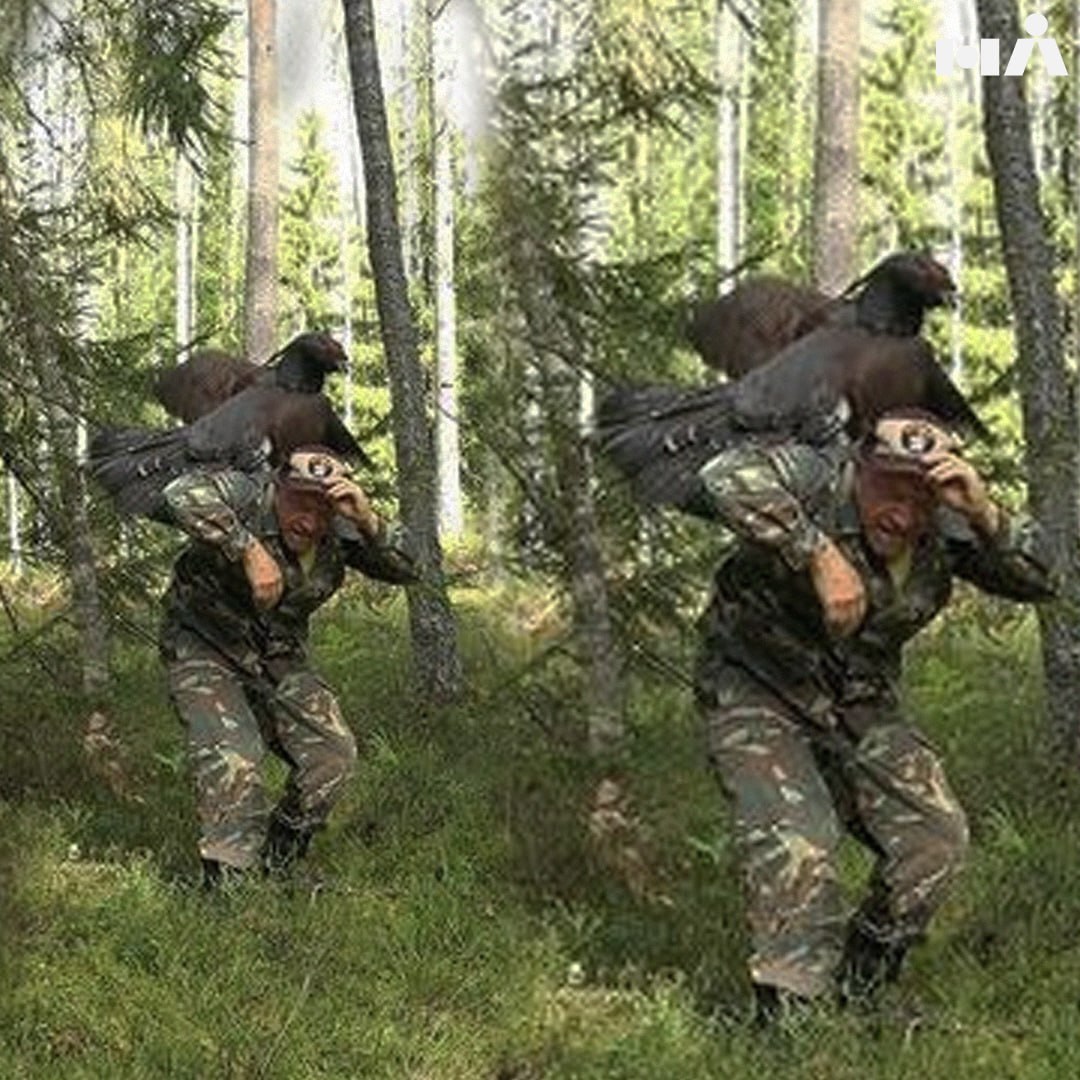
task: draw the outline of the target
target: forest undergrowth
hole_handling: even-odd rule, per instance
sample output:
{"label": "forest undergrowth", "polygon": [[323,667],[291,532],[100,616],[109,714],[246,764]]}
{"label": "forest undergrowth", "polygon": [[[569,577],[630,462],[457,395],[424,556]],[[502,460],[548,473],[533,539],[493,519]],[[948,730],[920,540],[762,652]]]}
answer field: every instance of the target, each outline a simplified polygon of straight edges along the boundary
{"label": "forest undergrowth", "polygon": [[[10,654],[0,669],[0,1069],[2,1078],[249,1078],[670,1078],[1065,1077],[1080,1075],[1080,785],[1055,764],[1043,736],[1034,622],[969,597],[931,630],[911,657],[908,692],[912,712],[945,755],[952,780],[971,817],[974,844],[966,875],[901,981],[874,1016],[823,1011],[785,1032],[762,1035],[749,1029],[741,908],[721,796],[704,765],[695,715],[686,690],[645,672],[631,680],[631,745],[623,758],[589,763],[554,610],[542,590],[461,591],[458,596],[472,690],[458,707],[434,714],[409,695],[404,600],[361,587],[347,590],[318,624],[313,651],[363,742],[362,767],[303,873],[289,884],[258,881],[210,898],[197,888],[193,809],[179,729],[168,707],[154,649],[134,640],[120,650],[110,718],[115,753],[106,766],[84,747],[87,716],[31,650]],[[853,891],[868,871],[866,859],[852,846],[844,870]]]}

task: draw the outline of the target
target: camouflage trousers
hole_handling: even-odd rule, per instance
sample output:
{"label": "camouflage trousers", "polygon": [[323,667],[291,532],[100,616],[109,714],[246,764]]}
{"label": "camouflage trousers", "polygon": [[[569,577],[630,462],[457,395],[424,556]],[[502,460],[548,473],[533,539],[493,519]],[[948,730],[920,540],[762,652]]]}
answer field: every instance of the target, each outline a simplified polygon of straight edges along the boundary
{"label": "camouflage trousers", "polygon": [[200,832],[199,846],[201,857],[245,869],[257,864],[266,837],[270,812],[260,767],[268,749],[289,764],[289,774],[285,792],[272,814],[298,833],[320,828],[353,771],[357,755],[356,741],[344,720],[335,696],[323,681],[306,667],[291,665],[275,680],[245,678],[221,653],[191,634],[172,634],[165,656],[170,697],[185,727],[195,783]]}
{"label": "camouflage trousers", "polygon": [[[830,711],[819,693],[816,702],[824,727],[814,725],[786,693],[783,701],[741,667],[711,663],[697,693],[705,725],[709,760],[732,803],[735,837],[740,853],[752,943],[751,980],[810,998],[834,990],[847,935],[852,927],[887,948],[902,950],[919,938],[952,883],[968,849],[966,817],[949,787],[936,752],[918,730],[887,709],[875,717],[872,708],[860,707],[858,722],[846,727],[843,710]],[[838,881],[837,854],[844,827],[875,854],[876,861],[867,897],[851,918]]]}

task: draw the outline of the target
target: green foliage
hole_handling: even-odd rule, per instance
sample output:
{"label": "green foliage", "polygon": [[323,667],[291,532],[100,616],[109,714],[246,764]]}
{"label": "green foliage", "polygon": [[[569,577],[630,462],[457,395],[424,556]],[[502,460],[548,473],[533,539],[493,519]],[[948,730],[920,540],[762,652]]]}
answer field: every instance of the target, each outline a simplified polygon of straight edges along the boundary
{"label": "green foliage", "polygon": [[157,251],[147,252],[169,222],[166,158],[133,129],[135,119],[146,136],[162,130],[176,143],[207,141],[217,126],[206,81],[221,58],[215,41],[224,25],[223,7],[201,0],[187,0],[168,6],[83,0],[57,7],[32,1],[23,6],[24,21],[2,41],[0,112],[0,344],[0,451],[35,507],[45,532],[34,555],[50,561],[63,545],[78,488],[76,449],[77,422],[125,411],[129,422],[138,418],[146,391],[140,372],[146,358],[160,349],[169,295],[160,285],[167,276]]}
{"label": "green foliage", "polygon": [[294,182],[283,186],[281,205],[281,233],[280,276],[284,287],[279,321],[287,334],[299,328],[334,327],[344,324],[343,247],[348,259],[358,252],[355,236],[342,238],[343,218],[333,161],[323,145],[323,121],[317,114],[309,113],[301,117],[297,129],[298,154],[288,167]]}
{"label": "green foliage", "polygon": [[959,258],[960,312],[954,317],[931,316],[926,332],[943,363],[959,362],[952,375],[966,388],[996,438],[993,448],[975,447],[980,464],[1014,502],[1022,498],[1022,444],[1014,374],[1013,335],[990,182],[978,114],[960,77],[943,83],[926,57],[933,55],[939,11],[924,0],[893,0],[881,14],[874,31],[878,47],[864,68],[860,149],[863,183],[860,193],[860,252],[865,266],[895,248],[930,249],[950,261]]}
{"label": "green foliage", "polygon": [[[243,256],[245,191],[237,179],[236,148],[229,140],[211,141],[202,159],[198,199],[198,264],[196,270],[196,337],[237,354],[242,352],[242,321],[244,260]],[[231,80],[218,84],[217,95],[221,103],[230,100],[234,88]],[[232,112],[222,105],[223,120]]]}
{"label": "green foliage", "polygon": [[924,0],[893,0],[880,19],[879,32],[888,35],[888,45],[878,51],[864,70],[860,151],[864,186],[860,193],[860,248],[870,260],[893,248],[925,249],[945,238],[940,206],[947,184],[946,117],[940,112],[941,90],[933,67],[926,59],[933,54],[937,14]]}
{"label": "green foliage", "polygon": [[748,104],[747,158],[745,172],[746,230],[745,254],[767,261],[769,268],[803,278],[808,277],[809,233],[807,218],[809,210],[811,143],[799,119],[809,104],[807,99],[800,100],[800,81],[797,69],[805,70],[796,35],[797,6],[785,0],[764,0],[759,4],[749,77]]}
{"label": "green foliage", "polygon": [[229,57],[219,43],[233,16],[218,0],[185,0],[179,3],[160,4],[154,0],[96,0],[103,6],[103,16],[111,21],[114,40],[122,62],[123,82],[121,114],[136,121],[147,137],[162,131],[174,148],[185,151],[200,149],[222,139],[223,119],[209,85],[212,79],[228,75]]}

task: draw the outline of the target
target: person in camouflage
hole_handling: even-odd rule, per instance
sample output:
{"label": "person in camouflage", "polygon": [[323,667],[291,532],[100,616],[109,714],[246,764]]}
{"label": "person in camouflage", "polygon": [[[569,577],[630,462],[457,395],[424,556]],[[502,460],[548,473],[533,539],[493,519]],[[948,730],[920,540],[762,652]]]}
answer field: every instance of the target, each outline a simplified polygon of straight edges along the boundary
{"label": "person in camouflage", "polygon": [[[400,532],[383,523],[337,457],[321,446],[298,449],[278,472],[254,475],[238,471],[192,471],[171,482],[163,491],[171,521],[193,539],[177,559],[166,596],[160,643],[171,698],[185,727],[195,781],[204,882],[209,888],[261,864],[268,871],[284,871],[306,851],[312,834],[321,827],[355,765],[357,745],[331,689],[309,667],[306,647],[309,616],[339,589],[347,566],[395,584],[415,581],[413,564],[402,548]],[[267,748],[283,759],[290,769],[285,795],[270,813],[259,768]]]}
{"label": "person in camouflage", "polygon": [[[856,447],[843,437],[823,447],[793,443],[732,448],[709,462],[700,473],[711,507],[740,541],[716,573],[714,595],[702,620],[703,642],[695,681],[710,762],[731,801],[747,899],[752,948],[749,966],[761,1020],[770,1020],[793,1003],[838,992],[842,1000],[869,996],[897,974],[907,948],[921,936],[958,872],[968,844],[968,826],[933,746],[902,714],[898,692],[902,646],[948,602],[954,576],[1016,601],[1037,601],[1053,595],[1053,579],[1042,535],[1033,522],[1006,512],[991,501],[978,472],[958,455],[954,437],[928,414],[908,411],[886,415],[870,438]],[[850,919],[838,883],[837,851],[845,826],[877,859],[868,896]]]}

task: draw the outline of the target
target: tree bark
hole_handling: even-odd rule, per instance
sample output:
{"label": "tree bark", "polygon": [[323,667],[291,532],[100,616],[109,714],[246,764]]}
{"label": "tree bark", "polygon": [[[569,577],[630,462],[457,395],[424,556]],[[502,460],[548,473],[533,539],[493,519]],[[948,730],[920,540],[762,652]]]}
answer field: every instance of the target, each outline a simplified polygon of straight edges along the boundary
{"label": "tree bark", "polygon": [[176,244],[175,258],[176,296],[176,336],[178,361],[185,359],[195,333],[196,317],[195,275],[196,269],[196,224],[197,176],[190,160],[183,151],[178,151],[175,162]]}
{"label": "tree bark", "polygon": [[591,449],[578,426],[567,422],[575,417],[575,398],[583,388],[578,374],[556,359],[548,370],[550,393],[547,413],[556,428],[554,443],[556,484],[563,505],[558,516],[558,528],[571,591],[574,629],[582,652],[588,747],[593,756],[617,751],[625,738],[620,654],[615,642],[593,493],[593,466]]}
{"label": "tree bark", "polygon": [[278,90],[276,48],[276,0],[249,0],[249,167],[248,224],[244,320],[245,352],[250,361],[264,361],[276,350],[279,150],[278,141]]}
{"label": "tree bark", "polygon": [[826,293],[840,293],[856,276],[857,254],[858,180],[859,61],[861,0],[820,0],[817,129],[815,143],[813,197],[813,263],[815,284]]}
{"label": "tree bark", "polygon": [[418,180],[420,164],[420,136],[421,120],[419,95],[410,62],[419,46],[415,39],[419,36],[424,42],[424,51],[430,54],[430,46],[432,38],[427,0],[423,2],[421,33],[417,35],[414,31],[420,11],[416,0],[399,0],[400,60],[398,79],[402,103],[402,146],[404,165],[400,173],[402,188],[402,237],[403,257],[408,280],[411,286],[416,287],[422,277],[421,210],[420,187]]}
{"label": "tree bark", "polygon": [[1072,174],[1071,182],[1072,208],[1074,227],[1072,321],[1074,363],[1080,363],[1080,0],[1073,0],[1071,25],[1073,40],[1072,61],[1070,70],[1072,74],[1073,110],[1073,143],[1071,156]]}
{"label": "tree bark", "polygon": [[730,291],[736,284],[731,272],[739,260],[739,240],[741,221],[740,142],[742,73],[744,48],[742,29],[729,4],[719,0],[716,19],[716,61],[719,90],[717,109],[716,187],[717,205],[717,274],[721,292]]}
{"label": "tree bark", "polygon": [[440,28],[433,19],[428,36],[432,54],[432,114],[435,166],[434,186],[435,238],[435,277],[436,363],[438,379],[436,422],[439,514],[440,536],[445,539],[458,539],[464,531],[464,513],[461,486],[460,438],[457,385],[458,378],[454,252],[455,230],[453,139],[448,103],[453,73],[446,39],[446,27]]}
{"label": "tree bark", "polygon": [[[540,421],[546,430],[554,472],[554,486],[543,508],[543,524],[549,545],[558,553],[570,591],[573,627],[584,677],[582,694],[589,751],[596,756],[616,751],[624,740],[622,666],[613,628],[599,529],[593,496],[593,467],[591,450],[583,432],[583,414],[592,415],[590,384],[562,358],[582,352],[561,316],[550,278],[543,270],[547,262],[529,231],[529,224],[514,229],[510,263],[533,354],[542,411]],[[546,488],[541,477],[538,490]]]}
{"label": "tree bark", "polygon": [[[1080,519],[1078,515],[1078,429],[1073,382],[1065,366],[1061,312],[1056,290],[1052,248],[1042,209],[1022,77],[987,77],[982,80],[984,135],[990,164],[1010,294],[1015,313],[1029,499],[1033,513],[1046,530],[1063,571],[1060,599],[1039,609],[1049,722],[1070,762],[1080,765]],[[1020,32],[1015,0],[976,0],[981,37],[1001,39],[1002,56],[1008,56]]]}
{"label": "tree bark", "polygon": [[436,700],[450,699],[460,690],[461,670],[457,649],[455,620],[444,583],[437,525],[434,447],[426,413],[424,375],[419,359],[416,328],[409,302],[398,221],[396,185],[380,76],[372,0],[343,0],[353,99],[362,152],[367,202],[367,234],[383,346],[386,354],[393,406],[393,427],[402,518],[417,553],[423,583],[408,590],[415,675],[420,688]]}
{"label": "tree bark", "polygon": [[[78,380],[69,381],[59,367],[60,355],[43,317],[61,321],[73,341],[83,329],[76,313],[86,308],[77,300],[84,289],[77,274],[69,272],[63,290],[70,290],[70,313],[63,314],[41,299],[49,294],[36,280],[36,266],[28,261],[20,270],[28,363],[39,393],[44,450],[52,467],[51,488],[37,509],[46,516],[45,527],[63,551],[72,586],[72,606],[80,640],[81,683],[84,694],[95,698],[103,695],[108,685],[109,665],[108,627],[101,600],[96,560],[91,537],[85,476],[79,464],[85,431],[78,419],[83,413]],[[27,173],[32,186],[28,201],[47,213],[65,207],[76,196],[72,176],[76,161],[86,152],[83,120],[73,104],[71,90],[76,74],[67,68],[57,47],[28,90],[34,117],[26,148],[29,154]],[[46,35],[57,34],[56,27],[48,23],[38,31]]]}
{"label": "tree bark", "polygon": [[39,382],[50,400],[46,408],[46,428],[55,481],[55,495],[50,508],[50,529],[63,548],[72,585],[72,605],[81,644],[81,679],[83,693],[92,698],[100,698],[106,691],[109,679],[109,651],[108,628],[102,605],[95,554],[91,537],[85,474],[81,468],[76,449],[78,437],[73,411],[56,404],[69,396],[51,357],[43,353],[33,359]]}
{"label": "tree bark", "polygon": [[10,565],[13,573],[17,575],[22,572],[21,524],[18,483],[14,473],[8,472],[6,479],[7,483],[7,504],[9,555]]}

